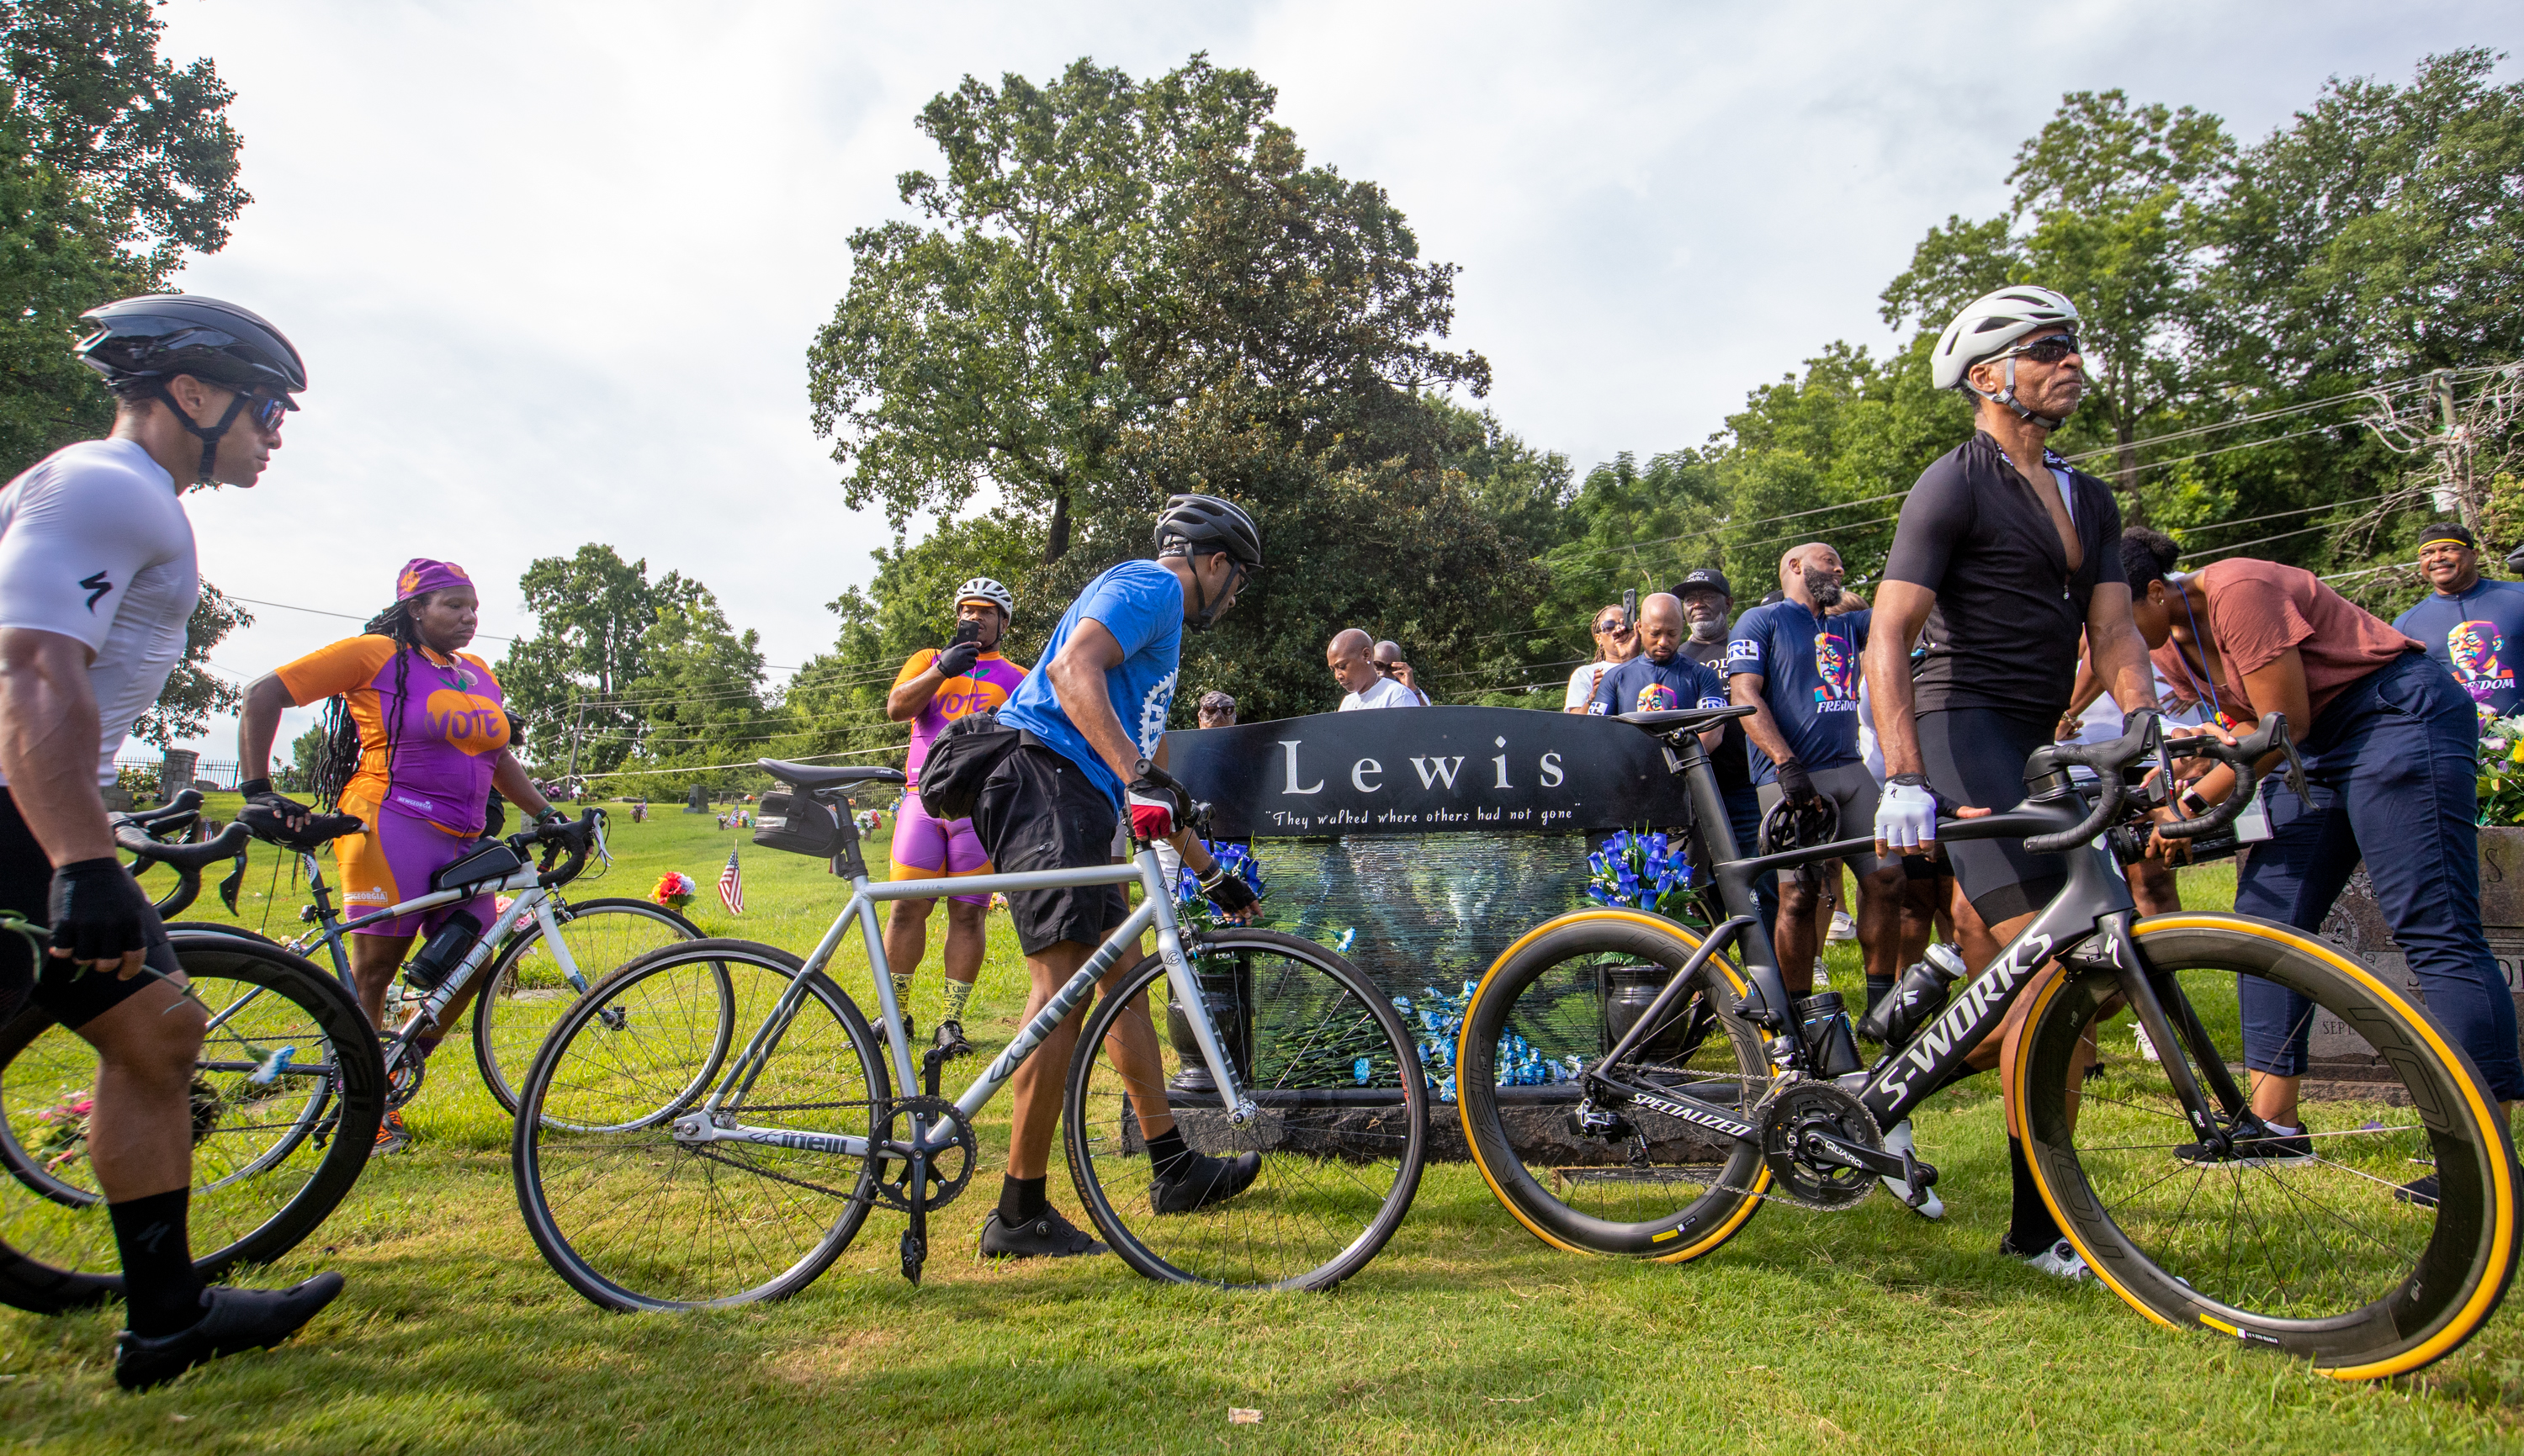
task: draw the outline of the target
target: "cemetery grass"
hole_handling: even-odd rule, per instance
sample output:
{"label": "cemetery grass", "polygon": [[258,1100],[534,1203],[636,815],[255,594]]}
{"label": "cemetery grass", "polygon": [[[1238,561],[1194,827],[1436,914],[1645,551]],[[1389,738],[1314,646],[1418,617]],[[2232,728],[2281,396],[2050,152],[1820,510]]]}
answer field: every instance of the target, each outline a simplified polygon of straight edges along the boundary
{"label": "cemetery grass", "polygon": [[[1995,1085],[1966,1084],[1916,1119],[1920,1151],[1945,1169],[1946,1221],[1929,1225],[1881,1195],[1838,1216],[1769,1207],[1721,1251],[1682,1268],[1571,1256],[1543,1246],[1504,1214],[1469,1165],[1433,1165],[1403,1230],[1365,1273],[1332,1294],[1254,1297],[1156,1286],[1108,1258],[991,1267],[972,1253],[1008,1128],[1004,1094],[984,1111],[985,1169],[964,1200],[938,1217],[925,1286],[912,1289],[896,1272],[899,1216],[879,1214],[821,1282],[790,1302],[676,1319],[601,1314],[549,1273],[521,1228],[509,1171],[509,1127],[461,1051],[443,1062],[409,1113],[418,1146],[375,1163],[318,1235],[255,1283],[343,1271],[348,1292],[287,1346],[220,1361],[161,1391],[126,1397],[109,1379],[118,1308],[48,1319],[0,1310],[0,1446],[50,1451],[315,1452],[1252,1450],[1257,1451],[1965,1451],[2514,1449],[2524,1431],[2524,1329],[2505,1313],[2456,1356],[2402,1383],[2343,1386],[2285,1361],[2157,1329],[2098,1286],[2063,1286],[1998,1255],[2009,1181]],[[642,826],[616,816],[617,865],[581,895],[642,895],[670,867],[703,887],[691,913],[708,933],[751,936],[803,951],[841,900],[820,863],[752,848],[744,835],[669,810]],[[1011,1034],[1025,985],[1003,916],[994,916],[993,951],[968,1024],[987,1050]],[[285,935],[303,899],[258,857],[239,919]],[[726,915],[711,888],[731,847],[744,851],[749,912]],[[2231,875],[2191,871],[2190,899],[2222,904]],[[924,1022],[937,1013],[934,948],[914,1007]],[[862,995],[867,967],[853,949],[839,979]],[[1086,1223],[1055,1158],[1054,1200]],[[1835,978],[1857,979],[1853,953],[1833,947]],[[1230,1425],[1229,1408],[1259,1410],[1260,1425]],[[226,918],[209,894],[195,918]]]}

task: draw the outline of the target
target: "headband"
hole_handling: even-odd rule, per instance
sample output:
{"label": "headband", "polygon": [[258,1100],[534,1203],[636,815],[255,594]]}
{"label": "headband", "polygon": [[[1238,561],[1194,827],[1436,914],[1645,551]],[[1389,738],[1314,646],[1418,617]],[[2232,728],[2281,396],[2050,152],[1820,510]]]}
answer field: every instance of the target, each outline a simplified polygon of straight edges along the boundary
{"label": "headband", "polygon": [[433,592],[458,587],[471,588],[471,580],[461,566],[451,562],[415,558],[406,563],[397,577],[396,600],[402,602]]}

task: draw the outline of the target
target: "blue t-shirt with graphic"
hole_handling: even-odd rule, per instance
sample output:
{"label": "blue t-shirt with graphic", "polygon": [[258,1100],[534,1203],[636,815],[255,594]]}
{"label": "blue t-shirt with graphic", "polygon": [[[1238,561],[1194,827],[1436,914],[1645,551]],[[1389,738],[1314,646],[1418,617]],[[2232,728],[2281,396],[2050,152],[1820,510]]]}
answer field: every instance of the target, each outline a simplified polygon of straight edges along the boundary
{"label": "blue t-shirt with graphic", "polygon": [[2524,703],[2524,690],[2519,690],[2518,659],[2524,657],[2524,584],[2483,579],[2456,597],[2433,593],[2394,620],[2395,629],[2423,644],[2430,657],[2449,670],[2475,703],[2483,719],[2514,714]]}
{"label": "blue t-shirt with graphic", "polygon": [[[1872,612],[1865,609],[1823,618],[1792,599],[1745,611],[1731,631],[1727,662],[1729,675],[1758,674],[1765,678],[1764,698],[1776,727],[1797,759],[1811,771],[1858,761],[1860,663]],[[1776,776],[1769,757],[1748,743],[1748,755],[1756,782],[1771,783]]]}
{"label": "blue t-shirt with graphic", "polygon": [[1083,620],[1102,623],[1124,651],[1123,660],[1104,674],[1111,708],[1143,756],[1153,757],[1164,733],[1177,683],[1185,596],[1174,572],[1150,559],[1121,562],[1094,578],[1064,613],[1039,657],[1044,669],[1028,675],[996,715],[1003,725],[1024,729],[1082,768],[1120,811],[1127,788],[1065,714],[1053,691],[1049,667]]}
{"label": "blue t-shirt with graphic", "polygon": [[1670,661],[1658,664],[1643,655],[1612,667],[1601,676],[1587,709],[1590,715],[1617,715],[1623,713],[1729,705],[1725,685],[1717,673],[1677,652]]}

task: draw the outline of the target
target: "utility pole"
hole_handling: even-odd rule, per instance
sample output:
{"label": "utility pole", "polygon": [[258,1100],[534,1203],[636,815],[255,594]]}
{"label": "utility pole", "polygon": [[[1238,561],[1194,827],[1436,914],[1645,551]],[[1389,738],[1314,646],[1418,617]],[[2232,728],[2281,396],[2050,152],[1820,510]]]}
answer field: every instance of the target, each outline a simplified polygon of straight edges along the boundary
{"label": "utility pole", "polygon": [[573,794],[578,790],[576,770],[579,754],[584,703],[580,695],[573,691],[573,713],[567,768],[564,781]]}

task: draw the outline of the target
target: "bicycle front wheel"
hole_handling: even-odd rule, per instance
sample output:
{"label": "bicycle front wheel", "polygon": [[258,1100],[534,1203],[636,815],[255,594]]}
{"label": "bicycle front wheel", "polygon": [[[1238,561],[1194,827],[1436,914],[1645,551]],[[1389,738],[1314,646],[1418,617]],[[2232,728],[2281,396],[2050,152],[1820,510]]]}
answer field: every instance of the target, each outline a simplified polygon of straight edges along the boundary
{"label": "bicycle front wheel", "polygon": [[745,941],[702,940],[652,952],[617,970],[567,1009],[521,1085],[512,1147],[518,1200],[532,1238],[554,1271],[591,1301],[622,1311],[701,1308],[783,1297],[810,1284],[849,1244],[867,1215],[875,1175],[873,1160],[815,1148],[741,1141],[678,1141],[673,1123],[719,1093],[715,1123],[810,1137],[869,1136],[872,1106],[891,1094],[875,1038],[849,996],[783,949]]}
{"label": "bicycle front wheel", "polygon": [[[1429,1093],[1414,1043],[1385,996],[1340,955],[1292,935],[1230,928],[1188,946],[1215,1024],[1258,1112],[1240,1128],[1230,1119],[1197,1053],[1183,1054],[1190,1034],[1170,1035],[1168,1008],[1150,995],[1165,980],[1161,959],[1148,956],[1091,1013],[1069,1071],[1065,1110],[1067,1152],[1074,1183],[1095,1226],[1128,1264],[1149,1278],[1236,1288],[1328,1288],[1362,1269],[1391,1237],[1416,1193],[1425,1155]],[[1163,1211],[1148,1147],[1149,1124],[1164,1117],[1193,1150],[1230,1159],[1256,1157],[1259,1170],[1242,1192],[1194,1211]]]}
{"label": "bicycle front wheel", "polygon": [[[2518,1228],[2515,1166],[2501,1118],[2466,1058],[2415,1007],[2368,969],[2296,930],[2237,915],[2179,913],[2140,922],[2133,931],[2183,1044],[2155,1054],[2224,1064],[2239,1084],[2246,1078],[2240,998],[2272,1005],[2284,992],[2296,995],[2293,1030],[2307,1034],[2310,1063],[2299,1111],[2304,1139],[2246,1143],[2220,1156],[2204,1152],[2163,1069],[2133,1048],[2090,1082],[2075,1075],[2081,1045],[2129,1036],[2104,1023],[2117,1011],[2118,977],[2099,973],[2058,978],[2036,992],[2016,1055],[2027,1155],[2061,1227],[2100,1278],[2133,1307],[2169,1328],[2199,1330],[2299,1356],[2338,1379],[2371,1379],[2410,1372],[2459,1347],[2495,1311],[2515,1269]],[[2434,1172],[2435,1201],[2414,1198],[2404,1186]]]}
{"label": "bicycle front wheel", "polygon": [[[1706,1254],[1738,1233],[1757,1209],[1770,1176],[1757,1143],[1726,1139],[1636,1103],[1600,1109],[1616,1116],[1590,1129],[1578,1126],[1580,1081],[1697,950],[1700,938],[1673,922],[1640,911],[1606,908],[1564,915],[1533,929],[1503,952],[1474,991],[1463,1016],[1455,1076],[1461,1117],[1473,1157],[1503,1205],[1535,1236],[1562,1249],[1681,1262]],[[1685,1092],[1750,1123],[1771,1077],[1760,1032],[1733,1011],[1748,985],[1723,957],[1712,956],[1615,1072],[1627,1082]]]}
{"label": "bicycle front wheel", "polygon": [[[368,1155],[384,1106],[385,1079],[374,1035],[358,1006],[328,974],[268,945],[227,937],[180,935],[175,949],[194,994],[210,1010],[192,1085],[192,1189],[188,1218],[197,1270],[215,1280],[236,1265],[277,1259],[316,1228],[354,1185]],[[0,1160],[11,1180],[0,1184],[0,1303],[48,1314],[121,1291],[120,1255],[84,1138],[99,1065],[90,1044],[30,1004],[0,1031]]]}
{"label": "bicycle front wheel", "polygon": [[500,952],[476,1000],[472,1024],[473,1048],[484,1083],[506,1112],[516,1112],[517,1089],[554,1025],[584,991],[637,957],[663,946],[701,939],[701,930],[672,908],[638,899],[610,898],[552,906],[565,946],[583,984],[572,985],[538,924],[531,922]]}

